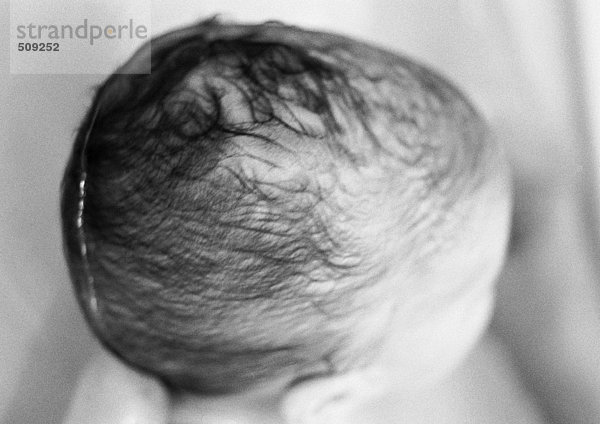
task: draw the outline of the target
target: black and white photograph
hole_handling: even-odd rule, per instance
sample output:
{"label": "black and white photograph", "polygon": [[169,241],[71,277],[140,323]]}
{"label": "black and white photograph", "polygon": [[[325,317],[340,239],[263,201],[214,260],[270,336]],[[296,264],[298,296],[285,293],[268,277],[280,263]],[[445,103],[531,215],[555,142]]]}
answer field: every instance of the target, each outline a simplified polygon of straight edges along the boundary
{"label": "black and white photograph", "polygon": [[5,0],[0,3],[3,31],[0,133],[0,424],[600,424],[600,3],[592,0],[96,0]]}

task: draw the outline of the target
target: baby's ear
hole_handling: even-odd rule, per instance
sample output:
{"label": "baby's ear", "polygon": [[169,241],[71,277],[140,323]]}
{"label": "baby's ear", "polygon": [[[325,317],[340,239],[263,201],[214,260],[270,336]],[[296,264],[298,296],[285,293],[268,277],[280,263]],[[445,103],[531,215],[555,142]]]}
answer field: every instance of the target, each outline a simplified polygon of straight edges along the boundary
{"label": "baby's ear", "polygon": [[289,387],[283,397],[281,405],[281,412],[287,424],[329,424],[347,421],[342,418],[363,401],[376,396],[384,390],[375,368],[367,368],[343,374],[313,378],[296,383]]}

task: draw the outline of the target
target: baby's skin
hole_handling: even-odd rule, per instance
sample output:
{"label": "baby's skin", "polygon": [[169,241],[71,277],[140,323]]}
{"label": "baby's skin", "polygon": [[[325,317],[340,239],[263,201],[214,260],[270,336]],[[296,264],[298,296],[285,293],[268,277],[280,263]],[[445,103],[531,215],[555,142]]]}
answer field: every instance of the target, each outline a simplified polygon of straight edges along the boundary
{"label": "baby's skin", "polygon": [[[503,153],[468,99],[443,77],[409,59],[347,38],[276,24],[249,26],[210,21],[178,30],[152,40],[152,74],[135,76],[116,73],[100,88],[80,131],[64,178],[62,208],[66,255],[80,305],[95,335],[122,363],[105,353],[87,370],[68,421],[93,422],[85,399],[112,399],[113,408],[99,408],[100,422],[179,423],[348,423],[429,422],[417,399],[447,399],[454,378],[460,380],[477,361],[487,363],[495,348],[481,348],[457,371],[487,328],[494,302],[494,283],[503,263],[509,234],[511,205],[509,172]],[[141,69],[149,54],[150,45],[143,47],[119,72]]]}

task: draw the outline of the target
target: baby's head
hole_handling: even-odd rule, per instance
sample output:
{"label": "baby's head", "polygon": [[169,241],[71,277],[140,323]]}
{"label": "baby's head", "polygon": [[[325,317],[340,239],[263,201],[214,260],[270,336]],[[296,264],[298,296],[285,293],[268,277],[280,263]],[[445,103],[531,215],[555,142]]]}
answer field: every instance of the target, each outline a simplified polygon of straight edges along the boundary
{"label": "baby's head", "polygon": [[[275,24],[254,26],[226,25],[212,20],[159,37],[152,42],[152,72],[148,75],[113,74],[100,88],[77,138],[64,180],[62,206],[66,253],[77,294],[90,325],[103,343],[126,362],[162,378],[173,387],[203,393],[243,391],[278,380],[290,385],[313,377],[341,375],[387,362],[408,385],[416,377],[446,369],[466,351],[484,326],[490,307],[492,282],[501,264],[508,230],[509,196],[506,164],[478,114],[460,92],[438,74],[405,58],[346,38]],[[147,45],[123,67],[136,68],[148,53]]]}

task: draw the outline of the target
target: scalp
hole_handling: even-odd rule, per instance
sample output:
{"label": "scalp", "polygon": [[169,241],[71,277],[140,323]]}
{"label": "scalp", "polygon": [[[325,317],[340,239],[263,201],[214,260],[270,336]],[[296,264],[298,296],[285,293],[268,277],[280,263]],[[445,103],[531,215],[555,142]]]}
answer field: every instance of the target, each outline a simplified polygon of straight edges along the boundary
{"label": "scalp", "polygon": [[[356,364],[373,339],[357,340],[355,329],[369,321],[369,280],[381,270],[381,246],[392,237],[409,246],[423,227],[418,225],[423,216],[441,214],[484,182],[490,149],[484,124],[468,102],[452,85],[432,71],[405,58],[345,38],[279,25],[226,25],[212,20],[154,40],[151,75],[113,75],[101,86],[78,135],[64,181],[62,207],[66,252],[78,297],[95,332],[106,345],[130,363],[160,376],[176,387],[209,392],[236,390],[284,374],[299,376],[317,372],[342,370]],[[91,314],[86,283],[93,281],[99,314]],[[85,179],[85,197],[78,189]]]}

